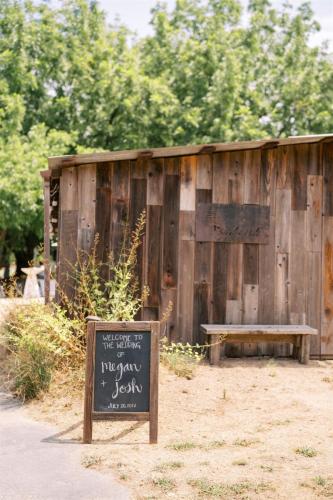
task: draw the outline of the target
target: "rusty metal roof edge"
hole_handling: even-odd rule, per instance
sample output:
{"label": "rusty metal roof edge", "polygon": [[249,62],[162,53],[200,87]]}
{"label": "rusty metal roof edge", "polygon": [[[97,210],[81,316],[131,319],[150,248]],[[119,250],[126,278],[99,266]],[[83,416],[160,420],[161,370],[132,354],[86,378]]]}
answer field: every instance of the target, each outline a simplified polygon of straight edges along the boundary
{"label": "rusty metal roof edge", "polygon": [[219,143],[202,144],[198,145],[178,146],[144,149],[139,149],[93,153],[48,157],[48,168],[52,170],[59,167],[71,167],[79,165],[101,162],[105,162],[127,160],[134,160],[138,158],[154,158],[180,156],[196,155],[211,151],[215,152],[244,150],[251,149],[269,148],[293,144],[312,143],[321,142],[329,139],[333,139],[333,133],[331,134],[297,136],[291,136],[286,138],[276,139],[267,139],[246,141]]}

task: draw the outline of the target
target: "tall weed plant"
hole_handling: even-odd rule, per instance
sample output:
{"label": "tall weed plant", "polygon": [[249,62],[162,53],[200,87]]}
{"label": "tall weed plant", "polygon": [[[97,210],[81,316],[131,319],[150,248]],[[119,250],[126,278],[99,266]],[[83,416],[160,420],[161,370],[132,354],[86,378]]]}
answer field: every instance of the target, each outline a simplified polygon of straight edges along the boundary
{"label": "tall weed plant", "polygon": [[70,278],[74,282],[75,294],[74,299],[69,299],[64,293],[60,292],[64,306],[73,318],[84,321],[87,316],[96,316],[107,321],[133,321],[142,307],[149,291],[145,285],[141,293],[137,273],[137,255],[144,231],[146,218],[145,210],[138,219],[134,231],[130,234],[126,225],[123,239],[118,258],[111,252],[106,262],[100,262],[97,256],[98,240],[97,234],[91,253],[81,252],[77,255],[77,263],[73,266]]}

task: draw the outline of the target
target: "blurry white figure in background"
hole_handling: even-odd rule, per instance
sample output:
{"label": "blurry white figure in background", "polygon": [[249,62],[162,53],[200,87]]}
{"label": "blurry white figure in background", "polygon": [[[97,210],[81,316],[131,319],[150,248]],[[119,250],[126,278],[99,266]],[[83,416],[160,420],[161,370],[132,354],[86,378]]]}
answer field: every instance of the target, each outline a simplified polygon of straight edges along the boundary
{"label": "blurry white figure in background", "polygon": [[37,298],[41,297],[40,289],[38,284],[37,275],[43,271],[44,271],[44,266],[36,267],[22,268],[22,270],[27,276],[24,288],[23,298],[30,299]]}

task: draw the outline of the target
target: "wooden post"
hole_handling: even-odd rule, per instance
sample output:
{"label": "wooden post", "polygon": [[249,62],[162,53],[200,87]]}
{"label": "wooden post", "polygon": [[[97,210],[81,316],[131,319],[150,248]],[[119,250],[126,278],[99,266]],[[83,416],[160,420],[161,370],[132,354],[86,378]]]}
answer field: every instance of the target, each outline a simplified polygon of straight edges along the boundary
{"label": "wooden post", "polygon": [[46,305],[50,302],[50,178],[51,174],[50,171],[44,171],[40,173],[44,180],[44,299]]}
{"label": "wooden post", "polygon": [[302,335],[301,342],[300,355],[299,362],[303,364],[308,364],[310,355],[310,336],[308,335]]}
{"label": "wooden post", "polygon": [[149,438],[150,444],[156,444],[158,435],[158,381],[159,359],[159,349],[160,327],[160,322],[153,322],[151,329],[151,355],[150,378],[150,398],[149,421]]}
{"label": "wooden post", "polygon": [[215,365],[219,365],[220,359],[220,353],[221,345],[219,342],[220,338],[220,334],[215,335],[213,334],[214,335],[209,335],[209,339],[211,346],[209,352],[210,364]]}
{"label": "wooden post", "polygon": [[86,363],[85,389],[84,414],[83,443],[90,444],[92,440],[92,410],[93,388],[93,381],[94,359],[93,353],[94,341],[95,328],[94,327],[94,322],[88,322],[87,329],[87,335],[86,344],[87,348]]}

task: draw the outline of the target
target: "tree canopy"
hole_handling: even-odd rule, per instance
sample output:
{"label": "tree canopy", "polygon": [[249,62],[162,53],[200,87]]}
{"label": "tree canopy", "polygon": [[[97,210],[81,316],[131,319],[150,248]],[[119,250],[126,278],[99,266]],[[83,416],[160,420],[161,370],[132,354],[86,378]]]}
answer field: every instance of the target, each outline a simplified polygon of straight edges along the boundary
{"label": "tree canopy", "polygon": [[310,44],[311,35],[320,28],[307,1],[296,10],[286,3],[280,10],[273,8],[269,0],[250,0],[245,23],[240,0],[177,0],[174,10],[169,12],[165,4],[157,2],[151,14],[152,35],[140,39],[119,23],[109,24],[97,1],[79,0],[64,0],[53,7],[46,1],[0,0],[0,268],[11,252],[28,254],[42,235],[42,194],[39,170],[45,168],[47,156],[79,152],[89,149],[110,150],[283,136],[313,133],[327,133],[333,130],[333,67],[332,56],[325,45],[314,47]]}

